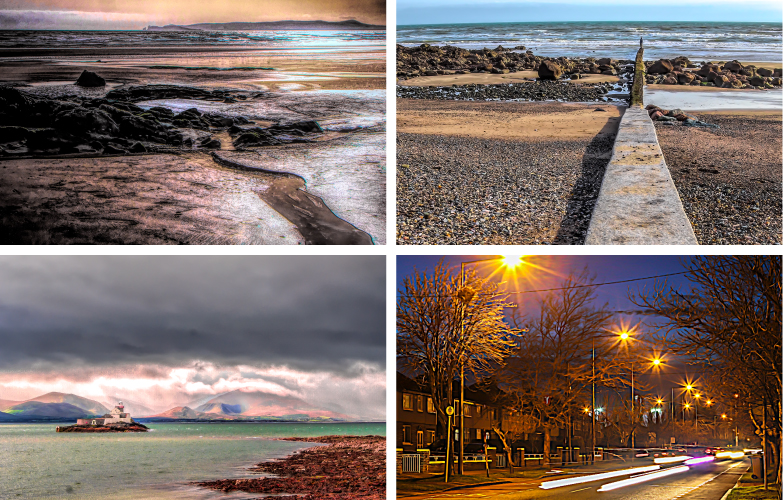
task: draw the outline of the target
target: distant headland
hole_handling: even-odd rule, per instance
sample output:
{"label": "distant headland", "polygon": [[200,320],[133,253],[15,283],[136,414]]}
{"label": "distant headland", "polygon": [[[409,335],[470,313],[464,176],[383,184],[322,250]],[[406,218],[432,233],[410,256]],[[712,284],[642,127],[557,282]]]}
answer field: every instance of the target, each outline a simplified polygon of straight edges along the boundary
{"label": "distant headland", "polygon": [[385,30],[387,26],[367,24],[354,20],[334,22],[324,21],[304,21],[284,20],[286,21],[262,22],[240,22],[218,23],[202,23],[187,25],[181,25],[149,26],[143,29],[147,31],[263,31],[286,30],[317,31],[328,30],[332,31],[353,30]]}

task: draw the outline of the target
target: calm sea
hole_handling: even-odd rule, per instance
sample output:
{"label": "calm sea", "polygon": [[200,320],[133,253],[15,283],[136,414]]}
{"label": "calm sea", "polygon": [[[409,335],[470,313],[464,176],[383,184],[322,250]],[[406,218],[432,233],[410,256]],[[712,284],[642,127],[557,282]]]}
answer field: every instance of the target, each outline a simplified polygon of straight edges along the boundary
{"label": "calm sea", "polygon": [[501,45],[507,48],[523,45],[538,55],[549,56],[634,58],[639,46],[639,37],[644,37],[645,59],[669,58],[684,55],[695,61],[706,60],[732,60],[780,62],[782,46],[781,23],[654,22],[532,22],[520,23],[418,25],[402,25],[397,27],[397,43],[410,46],[424,43],[454,45],[470,49],[491,48]]}
{"label": "calm sea", "polygon": [[244,494],[228,495],[190,486],[188,482],[194,481],[249,476],[245,468],[258,462],[286,456],[312,444],[271,440],[275,437],[337,435],[385,435],[386,425],[381,423],[290,424],[152,423],[148,433],[100,434],[55,433],[55,424],[0,424],[0,499],[34,498],[113,499],[178,499],[247,498]]}

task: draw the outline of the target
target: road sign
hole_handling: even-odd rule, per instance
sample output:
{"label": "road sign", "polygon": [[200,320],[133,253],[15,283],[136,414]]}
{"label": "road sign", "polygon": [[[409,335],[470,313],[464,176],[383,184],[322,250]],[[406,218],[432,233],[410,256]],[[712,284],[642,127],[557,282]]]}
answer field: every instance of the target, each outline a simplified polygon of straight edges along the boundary
{"label": "road sign", "polygon": [[450,416],[454,415],[454,409],[452,406],[448,406],[446,409],[446,414]]}

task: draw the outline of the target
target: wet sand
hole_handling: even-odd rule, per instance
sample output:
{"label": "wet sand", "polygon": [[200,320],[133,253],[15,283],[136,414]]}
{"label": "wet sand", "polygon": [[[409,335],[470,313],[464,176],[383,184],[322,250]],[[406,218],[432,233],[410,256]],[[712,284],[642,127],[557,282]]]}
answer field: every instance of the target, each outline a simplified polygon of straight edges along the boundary
{"label": "wet sand", "polygon": [[[315,157],[311,169],[331,173],[346,191],[310,192],[302,181],[298,186],[284,180],[285,175],[259,172],[244,172],[218,165],[206,152],[174,151],[170,154],[91,158],[67,156],[19,159],[4,158],[0,163],[0,223],[3,243],[30,244],[94,243],[131,244],[256,244],[385,243],[385,195],[378,195],[378,189],[385,192],[384,123],[385,103],[380,94],[385,87],[385,53],[375,50],[342,52],[328,49],[317,55],[308,50],[264,50],[236,47],[98,48],[74,49],[2,49],[0,83],[10,83],[21,90],[53,98],[70,94],[90,98],[102,97],[106,91],[130,85],[167,84],[267,93],[263,99],[250,99],[235,104],[182,99],[140,102],[141,107],[164,106],[177,112],[192,108],[228,116],[250,116],[258,127],[309,119],[323,124],[325,133],[304,143],[256,149],[271,162],[278,165],[290,160]],[[72,85],[83,69],[94,71],[107,80],[106,88],[87,89]],[[213,132],[227,152],[234,149],[226,132]],[[346,239],[333,229],[348,225],[357,236]],[[367,163],[372,173],[355,179],[348,178]],[[302,214],[310,214],[308,223],[303,222]],[[345,210],[344,196],[352,199]]]}
{"label": "wet sand", "polygon": [[[583,244],[623,108],[607,104],[594,105],[555,103],[517,103],[405,100],[398,100],[397,197],[397,244]],[[423,116],[446,116],[447,123],[438,130],[434,125],[428,133],[415,132]],[[454,124],[461,121],[473,128],[475,135],[455,133]],[[535,129],[536,125],[544,128],[540,134]]]}
{"label": "wet sand", "polygon": [[198,486],[228,493],[238,491],[250,493],[275,494],[272,498],[291,500],[341,499],[352,500],[383,500],[386,496],[386,438],[381,436],[324,436],[311,438],[290,438],[286,440],[316,443],[326,443],[326,445],[306,449],[279,461],[261,463],[250,469],[253,473],[272,474],[266,477],[241,479],[228,479],[193,483]]}
{"label": "wet sand", "polygon": [[693,110],[693,114],[705,121],[719,125],[719,129],[696,128],[664,125],[656,121],[656,132],[667,164],[700,244],[740,245],[781,244],[782,232],[781,212],[783,163],[781,159],[781,135],[783,131],[780,111],[720,111],[708,112]]}

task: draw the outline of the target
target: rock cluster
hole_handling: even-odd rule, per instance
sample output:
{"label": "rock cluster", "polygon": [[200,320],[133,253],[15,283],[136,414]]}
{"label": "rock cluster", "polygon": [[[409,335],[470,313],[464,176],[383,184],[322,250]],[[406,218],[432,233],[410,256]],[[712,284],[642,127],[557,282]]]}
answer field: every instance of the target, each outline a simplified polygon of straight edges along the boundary
{"label": "rock cluster", "polygon": [[131,423],[117,423],[105,425],[72,425],[63,427],[59,426],[56,428],[56,432],[61,432],[96,433],[121,432],[146,432],[150,429],[144,425],[137,422]]}
{"label": "rock cluster", "polygon": [[583,74],[593,74],[616,75],[633,72],[633,61],[624,60],[585,58],[547,58],[535,55],[523,46],[507,49],[501,46],[493,49],[470,50],[452,46],[432,46],[428,44],[423,44],[417,47],[407,47],[397,44],[397,77],[401,80],[423,76],[476,73],[488,73],[503,74],[527,70],[537,71],[540,79],[557,79],[564,77],[574,79]]}
{"label": "rock cluster", "polygon": [[[70,96],[53,99],[31,95],[11,87],[0,87],[0,155],[36,154],[43,155],[82,153],[112,155],[168,150],[172,148],[193,148],[216,149],[221,147],[220,141],[212,136],[213,131],[228,130],[238,141],[237,148],[271,145],[305,141],[305,134],[323,132],[317,122],[309,121],[286,125],[276,125],[266,129],[245,127],[254,123],[242,116],[225,116],[213,113],[202,113],[196,107],[178,113],[161,106],[144,109],[133,103],[145,100],[170,98],[232,101],[249,98],[244,94],[233,95],[226,91],[164,85],[151,85],[110,91],[104,98],[89,98]],[[268,140],[242,139],[248,133],[253,137],[262,136]]]}
{"label": "rock cluster", "polygon": [[297,498],[301,500],[332,499],[359,500],[380,500],[385,498],[386,489],[385,438],[380,436],[327,436],[318,438],[295,438],[291,440],[329,443],[328,445],[305,450],[280,461],[261,463],[252,470],[275,476],[244,479],[228,479],[195,483],[200,486],[225,492],[238,491],[270,494],[290,493],[298,496],[277,496],[273,498]]}
{"label": "rock cluster", "polygon": [[474,100],[478,101],[507,100],[518,100],[539,101],[554,100],[574,102],[608,101],[607,93],[613,89],[615,84],[609,83],[587,84],[574,85],[566,82],[541,80],[534,82],[490,85],[478,84],[454,85],[447,87],[413,87],[397,86],[397,98],[444,100]]}
{"label": "rock cluster", "polygon": [[758,68],[754,65],[745,66],[735,60],[722,65],[707,63],[703,63],[700,67],[690,61],[684,55],[672,60],[666,59],[645,62],[647,76],[646,77],[646,84],[685,85],[740,89],[769,89],[781,87],[781,69]]}
{"label": "rock cluster", "polygon": [[102,87],[106,85],[105,79],[101,77],[95,73],[84,69],[82,73],[75,83],[77,85],[85,87]]}
{"label": "rock cluster", "polygon": [[717,125],[701,121],[697,117],[690,115],[679,109],[666,110],[651,104],[645,108],[653,121],[658,121],[673,124],[680,124],[683,126],[699,127],[714,128],[719,128]]}

